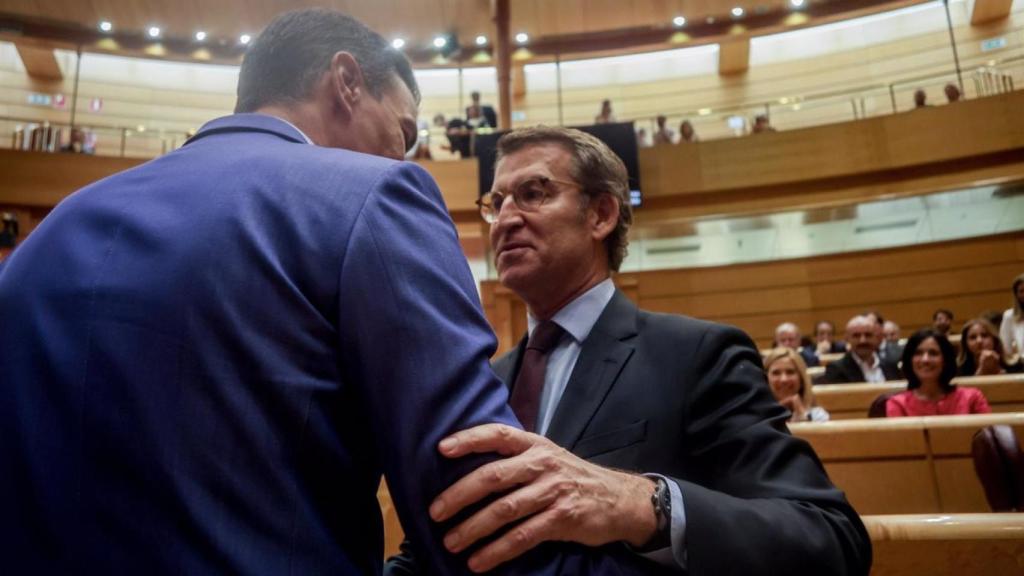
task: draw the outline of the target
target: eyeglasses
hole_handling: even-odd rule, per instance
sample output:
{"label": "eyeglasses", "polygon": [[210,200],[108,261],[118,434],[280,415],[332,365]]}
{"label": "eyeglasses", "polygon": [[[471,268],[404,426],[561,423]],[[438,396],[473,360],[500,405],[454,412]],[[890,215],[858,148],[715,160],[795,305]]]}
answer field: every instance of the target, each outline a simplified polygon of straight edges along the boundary
{"label": "eyeglasses", "polygon": [[[551,183],[582,187],[574,182],[553,179],[542,176],[526,179],[517,185],[511,194],[512,200],[519,209],[525,212],[536,212],[550,198],[555,194],[551,189]],[[495,223],[509,194],[498,190],[494,190],[483,195],[476,201],[481,217],[488,223]]]}

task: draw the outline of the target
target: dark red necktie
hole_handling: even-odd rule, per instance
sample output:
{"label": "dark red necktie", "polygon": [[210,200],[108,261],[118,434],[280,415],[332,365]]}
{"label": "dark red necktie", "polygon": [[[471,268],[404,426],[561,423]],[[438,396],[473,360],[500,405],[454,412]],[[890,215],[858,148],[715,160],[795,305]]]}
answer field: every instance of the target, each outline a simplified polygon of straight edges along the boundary
{"label": "dark red necktie", "polygon": [[527,431],[535,432],[541,394],[544,387],[546,367],[549,355],[564,333],[563,328],[551,321],[544,321],[537,326],[528,341],[526,350],[511,395],[509,403],[515,414]]}

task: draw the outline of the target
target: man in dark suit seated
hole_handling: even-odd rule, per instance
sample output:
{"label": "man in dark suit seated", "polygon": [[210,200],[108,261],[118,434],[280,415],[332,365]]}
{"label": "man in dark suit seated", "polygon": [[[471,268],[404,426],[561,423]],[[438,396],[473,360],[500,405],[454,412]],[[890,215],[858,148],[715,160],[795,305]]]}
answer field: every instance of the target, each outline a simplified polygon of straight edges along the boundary
{"label": "man in dark suit seated", "polygon": [[818,366],[820,362],[819,358],[814,349],[809,346],[801,346],[801,335],[798,327],[794,323],[786,322],[777,327],[775,331],[775,345],[779,347],[789,348],[799,353],[808,367]]}
{"label": "man in dark suit seated", "polygon": [[[500,281],[528,303],[529,336],[494,364],[497,373],[511,386],[510,404],[529,433],[494,425],[461,432],[440,447],[450,458],[493,449],[509,458],[477,470],[444,493],[429,510],[436,520],[448,520],[454,512],[492,492],[504,495],[449,532],[445,543],[453,551],[473,550],[474,542],[498,536],[473,552],[474,569],[485,570],[546,540],[569,540],[591,544],[626,540],[635,554],[653,559],[666,569],[701,574],[866,574],[870,564],[870,542],[855,512],[829,480],[809,445],[786,432],[788,413],[771,396],[754,343],[738,329],[685,317],[644,312],[616,289],[610,277],[625,257],[631,220],[626,171],[621,161],[599,140],[576,130],[542,127],[515,131],[500,139],[493,190],[479,200],[483,217],[491,223],[490,236]],[[407,556],[391,562],[392,575],[417,572]]]}
{"label": "man in dark suit seated", "polygon": [[[384,38],[343,14],[321,9],[288,13],[272,22],[250,46],[240,69],[236,114],[210,121],[179,150],[96,183],[66,198],[0,266],[0,530],[5,574],[128,574],[379,575],[383,561],[383,536],[376,490],[384,473],[399,514],[430,574],[467,574],[466,561],[444,550],[444,528],[427,517],[428,504],[446,487],[495,455],[452,461],[437,453],[437,443],[451,432],[485,423],[519,426],[506,402],[508,393],[488,364],[496,345],[442,196],[427,172],[400,159],[415,141],[419,93],[410,65]],[[650,574],[649,568],[621,550],[595,550],[564,543],[502,567],[513,574]]]}
{"label": "man in dark suit seated", "polygon": [[822,383],[830,384],[871,382],[875,383],[902,379],[902,375],[896,363],[879,358],[878,352],[881,341],[881,331],[872,318],[866,315],[859,315],[852,318],[846,326],[846,339],[848,350],[840,360],[830,363],[826,368]]}

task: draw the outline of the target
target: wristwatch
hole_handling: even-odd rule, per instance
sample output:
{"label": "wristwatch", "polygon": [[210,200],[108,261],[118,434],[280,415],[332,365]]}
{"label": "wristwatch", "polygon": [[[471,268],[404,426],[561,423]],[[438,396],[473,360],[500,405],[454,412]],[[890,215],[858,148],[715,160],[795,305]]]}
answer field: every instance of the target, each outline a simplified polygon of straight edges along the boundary
{"label": "wristwatch", "polygon": [[656,482],[656,487],[654,492],[651,497],[651,502],[654,508],[657,522],[657,534],[653,540],[655,542],[662,545],[658,547],[665,547],[670,545],[671,507],[671,493],[667,482],[661,478],[655,478]]}

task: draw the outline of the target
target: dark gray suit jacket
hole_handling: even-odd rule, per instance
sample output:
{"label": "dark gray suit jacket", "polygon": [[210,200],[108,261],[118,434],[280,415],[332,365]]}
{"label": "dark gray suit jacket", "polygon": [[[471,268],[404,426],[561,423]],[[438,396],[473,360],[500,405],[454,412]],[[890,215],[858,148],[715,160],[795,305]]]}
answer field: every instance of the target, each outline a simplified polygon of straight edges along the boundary
{"label": "dark gray suit jacket", "polygon": [[[591,462],[620,469],[665,475],[679,484],[685,505],[687,566],[690,574],[868,574],[872,548],[864,527],[842,493],[832,485],[808,443],[789,434],[785,422],[790,414],[775,401],[766,383],[757,350],[749,338],[738,329],[685,317],[644,312],[617,291],[588,336],[547,432],[548,438]],[[525,338],[517,348],[494,362],[495,371],[505,382],[514,382],[525,345]]]}
{"label": "dark gray suit jacket", "polygon": [[[829,364],[826,368],[822,383],[831,384],[854,383],[865,383],[864,373],[852,356],[853,352],[848,351],[842,358]],[[900,380],[904,377],[896,363],[880,358],[880,364],[884,375],[887,381]]]}

